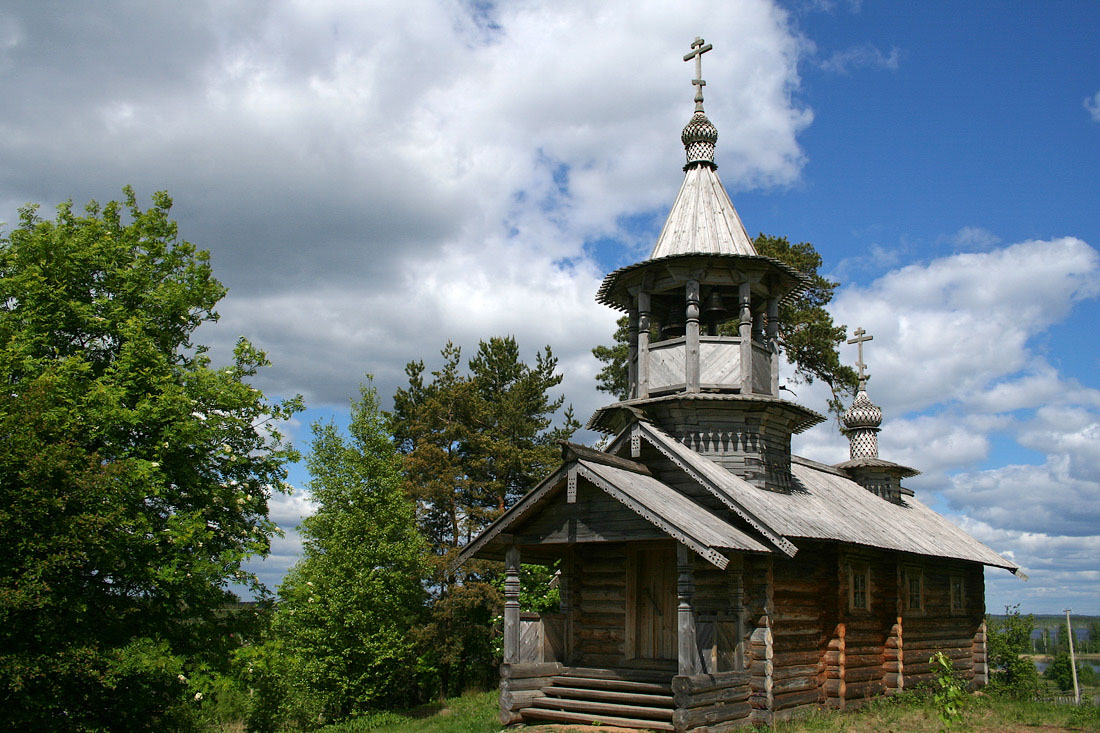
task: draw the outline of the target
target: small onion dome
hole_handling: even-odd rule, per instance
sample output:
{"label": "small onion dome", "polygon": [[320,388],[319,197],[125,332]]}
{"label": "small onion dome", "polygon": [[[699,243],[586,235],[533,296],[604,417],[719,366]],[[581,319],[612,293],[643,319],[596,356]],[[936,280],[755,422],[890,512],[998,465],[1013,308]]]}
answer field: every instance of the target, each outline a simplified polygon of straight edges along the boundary
{"label": "small onion dome", "polygon": [[882,422],[883,414],[880,407],[871,402],[865,390],[860,390],[851,406],[842,416],[842,421],[845,427],[849,430],[872,428],[878,428]]}
{"label": "small onion dome", "polygon": [[716,128],[702,111],[696,111],[683,130],[681,139],[685,147],[687,161],[688,165],[697,162],[703,162],[714,165],[714,152],[719,133]]}

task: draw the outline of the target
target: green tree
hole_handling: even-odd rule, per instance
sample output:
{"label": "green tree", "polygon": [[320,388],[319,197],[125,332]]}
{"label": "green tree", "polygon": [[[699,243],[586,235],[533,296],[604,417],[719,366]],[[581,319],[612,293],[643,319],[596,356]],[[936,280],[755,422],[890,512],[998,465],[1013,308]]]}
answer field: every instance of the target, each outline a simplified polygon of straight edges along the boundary
{"label": "green tree", "polygon": [[498,570],[495,563],[469,563],[456,578],[450,567],[459,549],[531,488],[559,461],[558,441],[568,438],[579,426],[569,409],[562,411],[563,400],[548,393],[562,381],[549,346],[537,355],[534,366],[522,362],[515,338],[507,337],[482,341],[466,369],[462,370],[460,349],[449,343],[443,350],[444,364],[427,378],[423,362],[411,362],[406,368],[410,383],[397,391],[389,424],[399,450],[403,455],[407,492],[417,503],[418,523],[431,549],[432,569],[429,586],[432,596],[428,621],[418,630],[425,666],[438,676],[440,690],[451,695],[471,686],[488,683],[494,675],[494,621],[503,600],[492,582]]}
{"label": "green tree", "polygon": [[[825,308],[834,296],[838,283],[823,276],[818,272],[824,261],[810,242],[791,244],[786,237],[774,237],[761,233],[753,241],[758,254],[779,260],[802,272],[808,279],[808,287],[798,296],[780,304],[778,337],[780,348],[795,368],[796,378],[811,384],[816,378],[825,382],[832,391],[831,410],[840,413],[842,395],[854,393],[858,380],[854,370],[840,362],[837,348],[846,338],[846,326],[835,324]],[[628,324],[625,317],[620,319],[611,346],[596,346],[592,354],[604,365],[597,375],[597,388],[625,400],[628,394],[626,361],[628,354]],[[723,323],[722,333],[736,334],[736,322]]]}
{"label": "green tree", "polygon": [[231,365],[216,369],[191,335],[201,324],[218,319],[214,308],[226,289],[213,277],[207,253],[178,238],[167,194],[155,194],[152,207],[143,211],[128,187],[124,203],[88,204],[82,217],[62,203],[53,221],[40,219],[34,206],[22,208],[18,226],[0,239],[0,453],[0,719],[9,727],[40,730],[135,729],[165,722],[186,694],[190,659],[224,643],[225,619],[216,612],[229,599],[228,582],[260,584],[240,569],[247,556],[266,554],[275,525],[268,519],[268,496],[286,490],[284,462],[297,458],[277,430],[278,423],[300,408],[300,400],[272,404],[248,382],[268,360],[244,339],[238,342]]}
{"label": "green tree", "polygon": [[1032,659],[1022,656],[1030,651],[1030,637],[1035,625],[1033,615],[1021,615],[1017,604],[1013,606],[1006,606],[1003,619],[987,615],[987,654],[990,671],[990,689],[1014,697],[1025,698],[1034,694],[1038,687],[1038,674]]}
{"label": "green tree", "polygon": [[425,574],[425,544],[417,531],[413,504],[403,492],[400,459],[389,436],[373,387],[363,386],[360,399],[353,402],[347,440],[332,423],[314,422],[312,450],[308,458],[312,499],[318,511],[303,521],[304,555],[279,588],[280,601],[272,627],[288,660],[288,680],[292,696],[306,703],[295,706],[327,720],[337,720],[375,708],[409,703],[418,699],[415,647],[409,631],[422,613],[424,592],[420,583]]}

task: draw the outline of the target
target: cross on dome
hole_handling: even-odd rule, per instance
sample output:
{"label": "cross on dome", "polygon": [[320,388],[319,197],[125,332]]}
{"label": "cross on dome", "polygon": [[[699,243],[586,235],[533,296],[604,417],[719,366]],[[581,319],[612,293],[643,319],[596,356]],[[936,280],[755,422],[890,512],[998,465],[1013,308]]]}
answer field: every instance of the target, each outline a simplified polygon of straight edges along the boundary
{"label": "cross on dome", "polygon": [[702,38],[697,37],[691,44],[692,51],[683,57],[684,62],[695,59],[695,79],[692,80],[692,84],[697,87],[697,91],[694,100],[696,104],[695,111],[699,112],[703,112],[703,88],[707,83],[702,79],[701,66],[701,58],[703,53],[710,51],[714,47],[710,44],[706,44]]}
{"label": "cross on dome", "polygon": [[873,336],[867,335],[865,330],[859,326],[854,332],[854,338],[847,340],[848,344],[858,344],[858,354],[856,364],[859,370],[858,374],[860,382],[859,390],[865,389],[865,383],[869,376],[865,371],[867,366],[863,361],[863,344],[868,341],[873,340]]}

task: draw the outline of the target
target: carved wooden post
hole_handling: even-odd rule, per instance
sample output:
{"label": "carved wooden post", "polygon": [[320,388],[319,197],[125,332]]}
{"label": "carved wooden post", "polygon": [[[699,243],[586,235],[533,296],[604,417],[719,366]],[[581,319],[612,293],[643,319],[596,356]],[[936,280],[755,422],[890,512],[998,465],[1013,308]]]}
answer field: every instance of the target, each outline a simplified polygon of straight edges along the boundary
{"label": "carved wooden post", "polygon": [[650,320],[650,295],[646,292],[638,292],[638,310],[639,316],[637,338],[637,352],[638,372],[637,397],[644,398],[649,397],[649,344]]}
{"label": "carved wooden post", "polygon": [[677,585],[678,605],[677,613],[678,675],[689,676],[701,673],[701,662],[697,643],[693,603],[694,585],[692,568],[693,558],[691,550],[680,542],[677,546],[677,559],[678,581]]}
{"label": "carved wooden post", "polygon": [[751,285],[747,282],[741,282],[739,290],[740,318],[739,328],[740,346],[741,394],[752,394],[752,359],[753,355],[751,334],[752,326],[751,297]]}
{"label": "carved wooden post", "polygon": [[686,287],[685,375],[686,389],[687,393],[698,393],[700,389],[700,289],[698,280],[688,280]]}
{"label": "carved wooden post", "polygon": [[779,355],[778,332],[779,323],[778,314],[778,298],[773,296],[767,300],[767,341],[770,353],[770,370],[771,384],[770,391],[773,396],[778,396],[779,388]]}
{"label": "carved wooden post", "polygon": [[628,316],[628,358],[627,362],[628,380],[628,398],[634,398],[638,396],[638,342],[639,320],[638,309],[629,309]]}
{"label": "carved wooden post", "polygon": [[520,664],[520,605],[519,601],[520,589],[520,551],[517,545],[510,545],[506,551],[505,560],[504,604],[503,637],[503,664]]}

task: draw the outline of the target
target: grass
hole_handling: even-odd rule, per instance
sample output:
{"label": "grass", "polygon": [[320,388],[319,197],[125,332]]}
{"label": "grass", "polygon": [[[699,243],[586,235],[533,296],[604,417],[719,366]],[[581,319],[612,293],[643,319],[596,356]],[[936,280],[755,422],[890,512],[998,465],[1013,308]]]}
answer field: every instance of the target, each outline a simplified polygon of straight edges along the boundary
{"label": "grass", "polygon": [[[473,693],[400,713],[378,713],[323,728],[323,733],[358,733],[365,730],[380,733],[495,733],[501,729],[497,716],[497,690]],[[936,733],[945,730],[933,704],[925,698],[908,694],[892,698],[879,698],[859,709],[842,712],[819,710],[790,721],[776,723],[773,727],[756,729],[776,733],[864,733],[869,730],[884,733]],[[963,709],[963,720],[947,729],[964,733],[1044,733],[1054,731],[1100,731],[1100,708],[1017,701],[982,695],[968,696]],[[535,732],[556,730],[548,726],[533,726],[516,730]],[[569,730],[607,731],[608,727],[577,727]]]}
{"label": "grass", "polygon": [[501,729],[498,717],[498,690],[484,692],[473,692],[438,703],[434,703],[398,713],[392,712],[376,713],[325,727],[321,733],[359,733],[365,731],[375,731],[379,733],[495,733]]}

